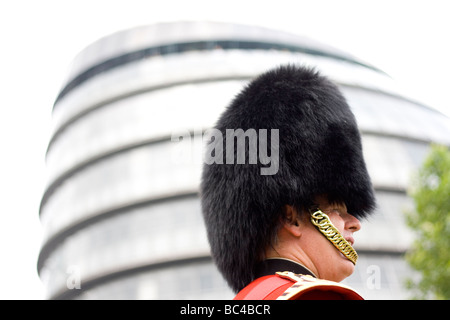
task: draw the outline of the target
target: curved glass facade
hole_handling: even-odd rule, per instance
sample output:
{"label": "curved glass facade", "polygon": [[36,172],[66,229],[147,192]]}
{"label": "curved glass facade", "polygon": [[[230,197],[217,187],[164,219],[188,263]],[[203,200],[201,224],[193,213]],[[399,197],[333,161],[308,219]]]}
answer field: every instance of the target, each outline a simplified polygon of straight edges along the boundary
{"label": "curved glass facade", "polygon": [[[196,299],[233,298],[232,294],[211,261],[200,209],[198,194],[202,160],[202,132],[212,126],[222,111],[248,80],[268,69],[283,63],[298,63],[315,66],[339,84],[357,119],[362,135],[364,156],[376,191],[378,206],[376,214],[362,224],[362,230],[355,235],[356,247],[360,254],[356,271],[346,282],[368,299],[407,298],[401,278],[410,273],[402,257],[413,239],[403,220],[403,211],[412,209],[412,200],[405,194],[413,171],[420,165],[432,141],[450,145],[450,120],[441,114],[404,96],[385,74],[347,54],[305,38],[255,27],[216,23],[181,23],[174,23],[132,29],[101,39],[78,55],[68,80],[54,106],[54,132],[47,151],[48,182],[41,204],[40,215],[45,234],[37,268],[47,289],[48,298],[99,299]],[[81,285],[74,288],[68,284],[74,269]],[[170,276],[174,273],[183,277],[183,287]],[[164,54],[149,54],[156,48],[164,48]]]}
{"label": "curved glass facade", "polygon": [[41,220],[46,232],[46,236],[50,237],[57,231],[106,211],[149,199],[158,199],[175,195],[196,192],[201,172],[201,161],[186,161],[179,159],[179,155],[190,148],[185,144],[170,141],[152,144],[126,150],[98,161],[83,168],[62,182],[50,192],[46,194],[46,200],[41,207]]}
{"label": "curved glass facade", "polygon": [[[193,84],[186,84],[145,92],[111,102],[86,114],[81,118],[74,121],[58,132],[52,140],[47,153],[47,165],[52,168],[50,182],[79,164],[103,154],[107,154],[117,149],[151,139],[171,137],[174,132],[181,132],[195,128],[208,128],[228,102],[230,98],[244,85],[243,81],[229,80],[231,81],[218,81]],[[186,106],[186,101],[194,101],[196,102]],[[211,100],[211,96],[216,100],[214,104]],[[198,117],[201,112],[202,116]]]}
{"label": "curved glass facade", "polygon": [[72,236],[66,238],[51,255],[59,259],[50,259],[46,264],[45,271],[48,275],[46,281],[51,294],[60,291],[64,291],[65,286],[66,270],[77,261],[76,265],[85,279],[94,279],[102,276],[111,269],[116,272],[123,269],[145,265],[150,265],[189,257],[208,256],[209,250],[200,210],[200,204],[196,196],[190,196],[154,203],[150,202],[146,205],[133,209],[126,210],[126,214],[120,213],[112,215],[100,223],[95,223],[76,231]]}

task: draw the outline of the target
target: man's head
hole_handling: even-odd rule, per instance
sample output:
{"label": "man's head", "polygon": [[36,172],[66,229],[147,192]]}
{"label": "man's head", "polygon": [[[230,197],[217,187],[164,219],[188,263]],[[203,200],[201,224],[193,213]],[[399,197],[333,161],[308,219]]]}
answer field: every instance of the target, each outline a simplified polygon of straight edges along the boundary
{"label": "man's head", "polygon": [[[270,246],[266,249],[265,258],[285,258],[299,262],[306,267],[319,278],[338,282],[341,281],[353,273],[354,268],[354,264],[338,250],[335,247],[331,242],[318,231],[311,221],[309,212],[300,212],[291,206],[286,206],[281,215],[277,233]],[[318,196],[315,200],[315,207],[319,209],[328,216],[330,221],[346,241],[352,246],[354,242],[353,233],[361,229],[361,225],[359,219],[348,213],[345,203],[330,203],[326,196]]]}
{"label": "man's head", "polygon": [[[215,139],[209,143],[218,147],[210,150],[227,152],[226,129],[256,130],[265,129],[269,132],[273,129],[277,129],[279,139],[276,146],[270,146],[265,152],[278,151],[278,171],[272,175],[262,175],[260,170],[265,164],[262,160],[255,164],[248,160],[252,149],[248,148],[244,162],[204,164],[201,188],[202,209],[213,259],[232,288],[237,291],[253,280],[256,266],[264,257],[279,229],[279,220],[286,213],[285,206],[290,206],[298,213],[307,214],[309,208],[315,204],[318,195],[327,195],[328,203],[343,203],[351,215],[358,218],[364,217],[372,211],[375,203],[370,180],[363,159],[361,141],[356,121],[347,103],[336,85],[312,69],[293,66],[284,66],[266,72],[249,83],[235,98],[220,117],[215,126],[225,139]],[[268,146],[258,144],[260,149]],[[247,147],[255,145],[249,142]]]}

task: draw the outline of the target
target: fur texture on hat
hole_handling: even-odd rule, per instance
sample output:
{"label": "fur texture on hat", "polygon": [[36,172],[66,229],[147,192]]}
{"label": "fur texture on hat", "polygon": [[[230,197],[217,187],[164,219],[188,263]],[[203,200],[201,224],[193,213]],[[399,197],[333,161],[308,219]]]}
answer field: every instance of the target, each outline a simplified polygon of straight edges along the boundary
{"label": "fur texture on hat", "polygon": [[224,141],[216,139],[209,144],[223,143],[223,153],[226,146],[226,129],[279,129],[279,171],[272,175],[262,175],[260,169],[264,164],[236,164],[204,164],[201,185],[201,196],[202,210],[214,261],[233,290],[239,291],[254,279],[255,266],[262,258],[265,250],[275,236],[283,207],[289,204],[301,211],[313,205],[315,196],[326,194],[330,202],[344,202],[351,214],[359,218],[366,217],[376,206],[371,182],[363,158],[361,140],[356,121],[345,99],[335,84],[311,68],[289,65],[275,68],[261,75],[252,81],[236,96],[217,121],[215,128],[223,133]]}

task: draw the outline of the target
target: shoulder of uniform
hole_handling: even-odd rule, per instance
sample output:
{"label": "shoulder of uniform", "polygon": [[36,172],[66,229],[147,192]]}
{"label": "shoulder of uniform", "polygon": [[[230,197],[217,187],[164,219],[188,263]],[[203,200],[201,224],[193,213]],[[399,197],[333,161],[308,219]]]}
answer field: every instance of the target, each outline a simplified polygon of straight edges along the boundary
{"label": "shoulder of uniform", "polygon": [[259,277],[253,281],[239,292],[234,298],[234,300],[273,300],[279,297],[288,288],[295,283],[290,279],[281,277],[275,274]]}
{"label": "shoulder of uniform", "polygon": [[276,300],[298,300],[302,299],[321,300],[363,300],[363,298],[353,289],[345,285],[335,282],[326,280],[318,279],[308,275],[303,275],[295,274],[292,272],[276,272],[277,275],[282,278],[291,280],[295,283],[282,293]]}

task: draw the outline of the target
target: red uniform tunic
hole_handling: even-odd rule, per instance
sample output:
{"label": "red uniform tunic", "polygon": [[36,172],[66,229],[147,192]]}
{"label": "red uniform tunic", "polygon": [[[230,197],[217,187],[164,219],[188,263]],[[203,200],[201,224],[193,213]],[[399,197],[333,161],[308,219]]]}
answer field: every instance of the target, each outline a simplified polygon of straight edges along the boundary
{"label": "red uniform tunic", "polygon": [[318,279],[314,278],[309,270],[300,265],[288,260],[278,261],[266,263],[263,268],[267,272],[274,267],[283,265],[297,270],[303,269],[308,275],[297,274],[291,271],[277,272],[267,275],[259,277],[244,288],[236,295],[235,300],[329,300],[364,300],[355,290],[336,282]]}

